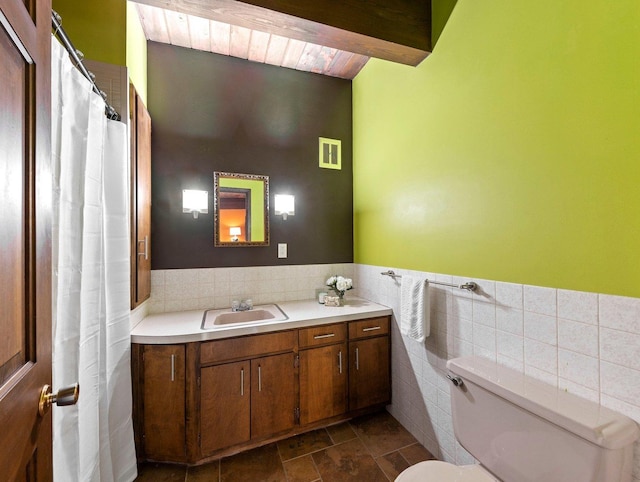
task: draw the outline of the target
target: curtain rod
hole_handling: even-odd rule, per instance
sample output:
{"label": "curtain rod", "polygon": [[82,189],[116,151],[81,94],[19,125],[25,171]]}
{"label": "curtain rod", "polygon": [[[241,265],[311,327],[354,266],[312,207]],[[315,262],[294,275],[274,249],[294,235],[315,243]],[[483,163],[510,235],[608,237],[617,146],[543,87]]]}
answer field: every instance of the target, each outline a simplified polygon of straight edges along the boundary
{"label": "curtain rod", "polygon": [[78,69],[92,84],[93,91],[102,97],[105,102],[105,113],[108,118],[112,120],[121,120],[121,116],[107,101],[107,96],[105,92],[99,89],[95,82],[95,75],[86,69],[82,61],[84,57],[83,53],[75,48],[66,33],[62,26],[62,17],[52,9],[52,20],[53,34],[57,37],[68,52],[73,62]]}

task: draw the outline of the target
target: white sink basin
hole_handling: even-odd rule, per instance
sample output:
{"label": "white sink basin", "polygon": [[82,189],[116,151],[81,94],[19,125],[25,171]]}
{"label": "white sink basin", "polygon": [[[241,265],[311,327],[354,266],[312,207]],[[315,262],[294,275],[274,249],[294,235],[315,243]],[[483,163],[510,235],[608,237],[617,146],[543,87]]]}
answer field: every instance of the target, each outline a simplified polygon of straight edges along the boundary
{"label": "white sink basin", "polygon": [[205,311],[202,324],[202,329],[213,329],[227,325],[250,324],[268,322],[283,321],[289,318],[275,303],[269,305],[260,305],[256,306],[251,310],[233,312],[230,308]]}

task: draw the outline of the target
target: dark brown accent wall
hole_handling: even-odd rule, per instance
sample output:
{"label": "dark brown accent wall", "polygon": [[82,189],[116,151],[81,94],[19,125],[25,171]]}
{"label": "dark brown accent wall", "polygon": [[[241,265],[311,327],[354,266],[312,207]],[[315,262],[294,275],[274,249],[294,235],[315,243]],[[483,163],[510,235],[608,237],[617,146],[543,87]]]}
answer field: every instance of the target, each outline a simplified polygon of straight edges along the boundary
{"label": "dark brown accent wall", "polygon": [[[353,261],[352,118],[352,94],[350,81],[282,68],[184,48],[148,42],[148,105],[152,121],[152,269],[339,263]],[[290,193],[296,196],[296,214],[284,221],[270,213],[270,247],[213,247],[213,171],[268,175],[270,179],[270,205],[276,193]],[[342,171],[323,169],[318,167],[318,136],[342,140]],[[182,189],[203,189],[209,192],[209,213],[196,219],[182,212]],[[277,243],[288,243],[288,259],[277,259]]]}

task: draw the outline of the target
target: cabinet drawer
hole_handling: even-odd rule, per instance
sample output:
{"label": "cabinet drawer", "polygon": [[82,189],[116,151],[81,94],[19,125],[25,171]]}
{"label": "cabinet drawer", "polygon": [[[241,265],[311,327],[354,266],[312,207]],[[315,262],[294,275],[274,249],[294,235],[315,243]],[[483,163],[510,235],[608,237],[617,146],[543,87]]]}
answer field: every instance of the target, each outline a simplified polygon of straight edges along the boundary
{"label": "cabinet drawer", "polygon": [[203,342],[201,345],[200,364],[204,364],[217,363],[230,360],[239,359],[244,359],[276,353],[280,352],[293,351],[296,344],[296,330],[282,332],[265,334]]}
{"label": "cabinet drawer", "polygon": [[346,339],[346,326],[343,322],[339,324],[335,324],[311,327],[312,328],[299,329],[299,348],[311,347],[339,343]]}
{"label": "cabinet drawer", "polygon": [[349,337],[351,340],[356,339],[382,335],[385,335],[389,333],[389,317],[381,317],[377,318],[373,318],[349,323]]}

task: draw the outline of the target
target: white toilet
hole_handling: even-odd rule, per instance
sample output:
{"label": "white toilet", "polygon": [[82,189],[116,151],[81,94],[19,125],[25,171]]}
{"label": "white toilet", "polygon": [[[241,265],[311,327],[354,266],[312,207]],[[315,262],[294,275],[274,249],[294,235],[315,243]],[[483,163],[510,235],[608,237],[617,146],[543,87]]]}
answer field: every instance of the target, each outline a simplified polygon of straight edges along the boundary
{"label": "white toilet", "polygon": [[638,427],[634,421],[618,413],[480,357],[465,357],[449,360],[447,365],[452,383],[451,402],[454,432],[461,445],[479,461],[480,465],[457,466],[439,461],[422,462],[408,468],[399,475],[395,482],[431,481],[444,482],[630,482],[632,477],[633,457],[633,444],[640,434]]}

